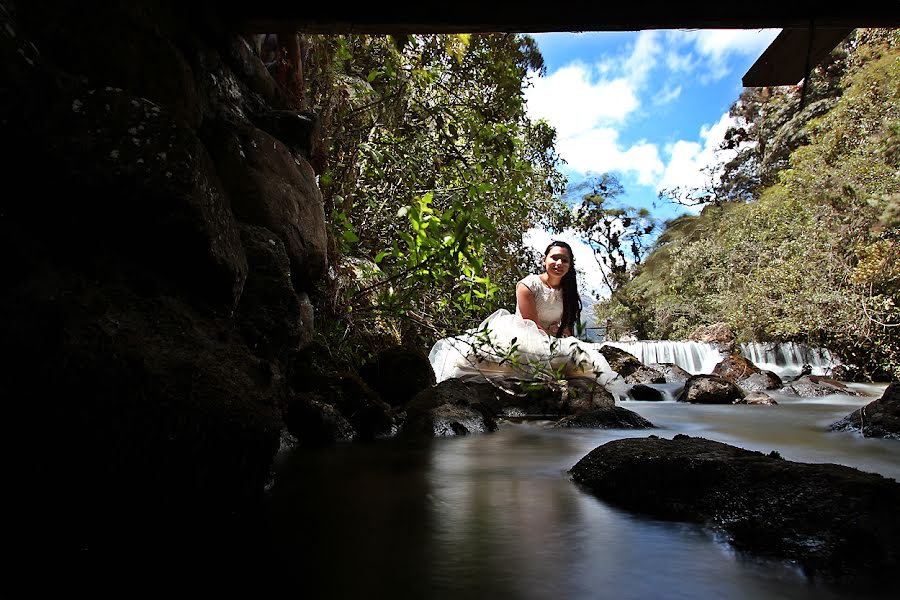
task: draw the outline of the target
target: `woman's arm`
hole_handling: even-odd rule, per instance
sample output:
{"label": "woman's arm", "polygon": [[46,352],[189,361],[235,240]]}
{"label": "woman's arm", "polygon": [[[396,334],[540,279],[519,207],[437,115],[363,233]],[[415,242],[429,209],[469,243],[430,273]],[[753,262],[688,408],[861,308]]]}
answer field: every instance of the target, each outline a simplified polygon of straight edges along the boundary
{"label": "woman's arm", "polygon": [[516,287],[516,298],[518,311],[521,315],[523,319],[530,320],[536,324],[539,330],[543,330],[538,320],[537,313],[536,304],[533,292],[523,283],[519,283]]}

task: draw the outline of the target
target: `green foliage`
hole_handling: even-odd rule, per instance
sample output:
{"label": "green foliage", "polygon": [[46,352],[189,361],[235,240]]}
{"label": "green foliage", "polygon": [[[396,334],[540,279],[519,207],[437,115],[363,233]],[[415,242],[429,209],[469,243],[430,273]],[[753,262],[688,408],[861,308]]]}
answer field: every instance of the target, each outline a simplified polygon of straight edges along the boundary
{"label": "green foliage", "polygon": [[[513,306],[515,281],[523,275],[522,233],[538,224],[560,223],[565,207],[559,199],[564,183],[554,148],[556,132],[544,122],[531,123],[525,114],[523,91],[527,73],[544,69],[542,59],[532,39],[521,34],[438,36],[308,36],[313,60],[307,69],[309,97],[322,122],[326,152],[320,183],[330,221],[332,285],[321,294],[324,318],[345,322],[353,332],[367,328],[368,319],[391,319],[398,323],[407,342],[427,346],[436,338],[472,326],[472,322],[502,306]],[[376,261],[382,274],[368,284],[337,285],[349,277],[344,266],[351,255]]]}
{"label": "green foliage", "polygon": [[605,285],[612,295],[630,280],[636,267],[640,265],[648,250],[648,241],[658,225],[646,209],[619,205],[615,200],[624,190],[617,178],[607,173],[599,177],[589,179],[575,187],[571,192],[582,194],[573,211],[570,226],[589,244],[600,267]]}
{"label": "green foliage", "polygon": [[[802,341],[825,347],[875,378],[900,377],[900,195],[900,167],[896,150],[897,127],[900,122],[900,32],[861,32],[849,47],[841,85],[843,92],[822,115],[802,122],[787,120],[765,135],[770,139],[784,138],[786,129],[802,129],[804,141],[791,152],[789,164],[761,180],[774,180],[754,192],[755,201],[727,201],[706,208],[700,216],[685,216],[668,223],[641,272],[623,289],[623,296],[638,300],[636,307],[614,298],[615,310],[630,309],[627,318],[649,324],[651,337],[684,337],[699,325],[725,320],[742,340]],[[760,105],[760,115],[779,110],[780,96],[771,99],[775,106]],[[748,158],[757,170],[766,161]]]}

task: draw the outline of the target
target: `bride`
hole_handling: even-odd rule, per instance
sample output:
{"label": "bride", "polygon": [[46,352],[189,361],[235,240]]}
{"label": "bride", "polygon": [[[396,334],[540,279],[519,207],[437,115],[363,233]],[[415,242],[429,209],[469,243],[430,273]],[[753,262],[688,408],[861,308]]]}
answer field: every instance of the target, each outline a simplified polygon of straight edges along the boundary
{"label": "bride", "polygon": [[600,345],[583,342],[572,336],[581,312],[581,306],[572,249],[566,242],[554,241],[545,249],[543,261],[544,273],[528,275],[516,284],[516,314],[511,314],[505,309],[498,310],[485,319],[478,328],[471,329],[459,335],[438,340],[428,355],[438,383],[446,379],[471,377],[541,379],[584,377],[596,378],[604,386],[618,377],[599,350]]}

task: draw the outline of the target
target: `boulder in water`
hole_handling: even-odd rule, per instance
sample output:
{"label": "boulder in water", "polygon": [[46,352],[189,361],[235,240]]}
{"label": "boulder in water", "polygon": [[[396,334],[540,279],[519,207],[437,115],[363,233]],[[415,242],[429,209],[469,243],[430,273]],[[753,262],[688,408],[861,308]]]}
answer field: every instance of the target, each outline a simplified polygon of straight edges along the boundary
{"label": "boulder in water", "polygon": [[841,394],[855,396],[861,395],[857,392],[849,388],[844,384],[836,380],[825,377],[810,375],[806,375],[800,377],[783,388],[784,392],[795,394],[802,397],[819,397],[834,394]]}
{"label": "boulder in water", "polygon": [[777,402],[770,396],[764,392],[760,391],[753,391],[743,398],[734,401],[733,404],[762,405],[777,405]]}
{"label": "boulder in water", "polygon": [[600,347],[600,351],[606,359],[612,369],[622,377],[626,383],[665,383],[665,377],[661,372],[646,366],[635,356],[619,348],[607,344]]}
{"label": "boulder in water", "polygon": [[723,358],[713,369],[712,374],[720,377],[736,384],[740,381],[760,372],[760,370],[752,361],[737,353],[731,353]]}
{"label": "boulder in water", "polygon": [[842,419],[832,424],[830,429],[834,431],[861,431],[864,437],[875,437],[895,439],[900,439],[900,383],[892,383],[887,388],[882,397],[851,413]]}
{"label": "boulder in water", "polygon": [[808,575],[864,587],[896,584],[896,571],[900,564],[900,485],[894,480],[841,465],[800,463],[784,460],[774,452],[768,455],[705,439],[678,435],[671,440],[654,437],[616,440],[595,448],[569,471],[575,481],[603,499],[626,508],[659,517],[700,523],[724,533],[735,548],[754,555],[797,562]]}
{"label": "boulder in water", "polygon": [[762,370],[761,371],[738,381],[738,385],[746,392],[754,392],[758,391],[780,389],[783,385],[781,378],[776,374],[770,371]]}
{"label": "boulder in water", "polygon": [[553,425],[557,428],[599,428],[634,429],[653,428],[654,426],[651,422],[634,412],[621,407],[612,407],[604,409],[600,409],[562,418]]}
{"label": "boulder in water", "polygon": [[662,373],[667,383],[679,383],[685,381],[691,377],[691,373],[690,373],[675,363],[654,363],[647,366],[650,368],[661,373]]}
{"label": "boulder in water", "polygon": [[628,390],[628,396],[632,399],[638,401],[660,401],[664,400],[663,393],[659,390],[648,385],[642,384],[635,384]]}
{"label": "boulder in water", "polygon": [[743,398],[744,394],[738,386],[731,382],[715,375],[695,375],[686,381],[685,386],[675,399],[680,402],[707,404],[732,404]]}

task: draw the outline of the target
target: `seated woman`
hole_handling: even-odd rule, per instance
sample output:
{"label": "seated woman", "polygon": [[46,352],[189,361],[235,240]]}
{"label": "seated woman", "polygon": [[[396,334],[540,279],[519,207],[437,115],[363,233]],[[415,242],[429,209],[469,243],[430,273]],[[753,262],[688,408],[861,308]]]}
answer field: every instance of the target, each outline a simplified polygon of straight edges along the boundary
{"label": "seated woman", "polygon": [[572,336],[581,312],[573,252],[566,242],[554,241],[546,249],[543,260],[544,272],[539,275],[529,275],[518,282],[516,289],[517,306],[515,315],[502,308],[490,315],[478,328],[469,330],[460,335],[439,340],[431,350],[429,357],[438,382],[451,378],[481,377],[535,379],[590,377],[605,385],[613,381],[617,376],[599,350],[599,345],[583,342]]}

